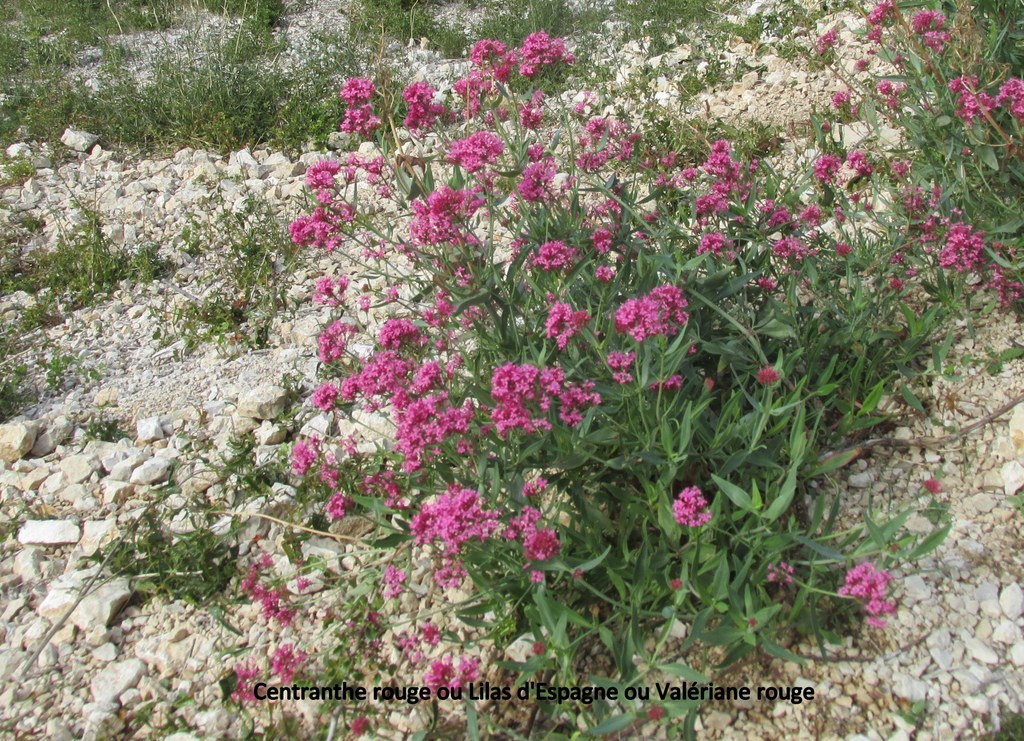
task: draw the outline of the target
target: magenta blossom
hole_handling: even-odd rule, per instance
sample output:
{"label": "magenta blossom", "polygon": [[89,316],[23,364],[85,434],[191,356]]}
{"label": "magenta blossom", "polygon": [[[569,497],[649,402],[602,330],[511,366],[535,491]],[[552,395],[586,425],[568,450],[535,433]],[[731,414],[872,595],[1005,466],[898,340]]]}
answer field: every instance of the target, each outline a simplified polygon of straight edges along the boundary
{"label": "magenta blossom", "polygon": [[708,523],[713,516],[708,509],[708,503],[697,486],[691,486],[680,491],[673,505],[673,512],[676,522],[684,526],[696,528]]}

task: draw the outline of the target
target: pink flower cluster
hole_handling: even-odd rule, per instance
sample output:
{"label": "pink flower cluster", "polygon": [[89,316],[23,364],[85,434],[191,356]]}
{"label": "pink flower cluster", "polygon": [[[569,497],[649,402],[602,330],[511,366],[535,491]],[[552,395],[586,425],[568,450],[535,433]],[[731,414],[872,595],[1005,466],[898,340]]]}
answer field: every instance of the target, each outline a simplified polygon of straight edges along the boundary
{"label": "pink flower cluster", "polygon": [[628,384],[633,380],[633,376],[628,370],[631,369],[636,357],[636,352],[609,352],[606,357],[606,361],[609,367],[613,372],[613,379],[620,384]]}
{"label": "pink flower cluster", "polygon": [[464,686],[479,679],[479,661],[475,658],[467,658],[461,659],[457,670],[451,657],[446,656],[441,659],[433,661],[424,676],[423,683],[435,693],[441,687],[446,687],[452,689]]}
{"label": "pink flower cluster", "polygon": [[549,241],[540,246],[530,260],[531,266],[549,272],[561,271],[570,269],[575,265],[578,255],[577,250],[561,241]]}
{"label": "pink flower cluster", "polygon": [[827,53],[829,49],[833,48],[837,44],[838,38],[838,30],[834,28],[823,34],[817,39],[816,46],[817,55],[823,55]]}
{"label": "pink flower cluster", "polygon": [[315,287],[313,300],[318,303],[336,308],[342,306],[344,302],[344,294],[347,290],[350,284],[350,279],[346,276],[335,278],[328,276],[324,276],[315,280]]}
{"label": "pink flower cluster", "polygon": [[272,673],[281,679],[282,684],[291,684],[295,674],[304,663],[308,656],[304,651],[295,648],[293,643],[284,643],[275,650],[272,660],[271,667]]}
{"label": "pink flower cluster", "polygon": [[320,333],[318,337],[318,357],[321,362],[326,363],[337,361],[343,357],[349,340],[359,331],[355,325],[339,321],[333,323]]}
{"label": "pink flower cluster", "polygon": [[556,303],[551,308],[545,326],[546,336],[551,339],[555,339],[559,350],[565,349],[571,338],[586,326],[591,318],[588,312],[582,310],[576,311],[567,303]]}
{"label": "pink flower cluster", "polygon": [[967,224],[959,223],[950,227],[946,235],[945,243],[939,253],[939,264],[945,268],[949,268],[962,273],[973,271],[983,266],[985,262],[985,251],[984,234]]}
{"label": "pink flower cluster", "polygon": [[464,139],[454,141],[449,148],[448,161],[461,167],[470,173],[474,173],[496,162],[504,150],[504,144],[498,136],[488,131],[479,131]]}
{"label": "pink flower cluster", "polygon": [[240,585],[243,592],[250,596],[253,600],[261,605],[263,616],[266,620],[275,620],[283,626],[289,625],[294,617],[294,611],[289,604],[287,594],[284,588],[271,588],[262,583],[261,578],[262,572],[272,566],[272,560],[269,554],[264,553],[250,568]]}
{"label": "pink flower cluster", "polygon": [[687,322],[689,315],[683,310],[689,305],[678,287],[667,284],[653,289],[648,295],[628,300],[620,306],[615,315],[615,325],[618,332],[628,334],[640,343],[652,336],[672,336]]}
{"label": "pink flower cluster", "polygon": [[444,106],[434,102],[437,91],[425,82],[419,81],[409,85],[403,92],[403,98],[407,105],[407,113],[404,119],[404,125],[411,130],[418,131],[430,128],[440,118],[447,114]]}
{"label": "pink flower cluster", "polygon": [[523,200],[532,203],[549,202],[566,190],[571,186],[571,182],[568,178],[559,190],[554,185],[554,180],[558,170],[552,157],[545,157],[536,162],[532,162],[523,169],[520,182],[517,187],[517,192]]}
{"label": "pink flower cluster", "polygon": [[881,628],[885,627],[886,623],[881,616],[895,613],[895,604],[885,599],[892,576],[888,572],[878,569],[869,562],[865,562],[847,571],[844,586],[838,590],[838,595],[858,599],[864,603],[865,609],[869,616],[866,622],[871,626]]}
{"label": "pink flower cluster", "polygon": [[629,127],[625,122],[607,117],[593,117],[586,124],[578,139],[583,151],[576,160],[578,165],[584,172],[595,172],[611,160],[625,161],[633,156],[635,143],[640,140],[641,135]]}
{"label": "pink flower cluster", "polygon": [[519,429],[529,434],[550,429],[551,425],[547,418],[555,401],[560,402],[559,418],[567,425],[574,426],[581,423],[584,409],[600,404],[601,396],[593,391],[594,384],[589,381],[579,384],[566,383],[564,372],[559,368],[540,368],[527,364],[519,365],[509,363],[494,369],[491,381],[491,395],[495,402],[491,416],[498,434],[503,437],[511,430]]}
{"label": "pink flower cluster", "polygon": [[957,115],[966,122],[970,123],[981,118],[998,105],[997,99],[983,92],[978,92],[978,78],[974,75],[963,75],[948,82],[948,90],[958,95],[957,106]]}
{"label": "pink flower cluster", "polygon": [[777,565],[773,564],[769,564],[767,568],[767,581],[784,584],[789,584],[793,583],[793,577],[795,573],[794,567],[785,561],[780,561]]}
{"label": "pink flower cluster", "polygon": [[484,510],[479,492],[452,485],[432,503],[425,504],[411,520],[410,530],[417,544],[439,542],[445,565],[434,573],[435,581],[443,587],[457,587],[466,575],[459,556],[465,544],[471,540],[486,541],[500,526],[498,512]]}
{"label": "pink flower cluster", "polygon": [[475,190],[457,190],[445,185],[430,193],[426,198],[413,201],[412,206],[414,217],[409,227],[410,235],[414,243],[422,246],[448,244],[459,245],[472,244],[477,241],[470,232],[467,225],[469,220],[485,202]]}
{"label": "pink flower cluster", "polygon": [[378,344],[382,347],[392,350],[398,350],[406,345],[423,346],[428,341],[420,329],[411,321],[407,319],[388,319],[382,326],[378,335]]}
{"label": "pink flower cluster", "polygon": [[911,26],[914,32],[922,37],[922,43],[927,47],[938,52],[942,50],[945,44],[950,41],[951,34],[943,29],[946,19],[941,12],[934,10],[922,10],[914,15],[911,21]]}
{"label": "pink flower cluster", "polygon": [[574,61],[574,56],[566,51],[564,39],[550,37],[545,31],[538,31],[527,36],[520,47],[517,54],[519,62],[519,73],[528,78],[533,78],[544,69],[562,63],[569,64]]}
{"label": "pink flower cluster", "polygon": [[345,102],[347,106],[340,126],[340,130],[347,133],[352,133],[365,137],[370,135],[381,126],[381,119],[374,115],[370,102],[376,91],[375,85],[368,78],[351,78],[346,80],[341,89],[339,95]]}
{"label": "pink flower cluster", "polygon": [[681,490],[673,504],[673,512],[676,522],[684,526],[696,528],[710,522],[712,515],[708,508],[708,503],[697,486],[691,486]]}
{"label": "pink flower cluster", "polygon": [[388,565],[385,569],[383,576],[383,580],[385,585],[384,594],[384,598],[391,598],[400,595],[404,590],[404,584],[407,578],[406,572],[392,565]]}

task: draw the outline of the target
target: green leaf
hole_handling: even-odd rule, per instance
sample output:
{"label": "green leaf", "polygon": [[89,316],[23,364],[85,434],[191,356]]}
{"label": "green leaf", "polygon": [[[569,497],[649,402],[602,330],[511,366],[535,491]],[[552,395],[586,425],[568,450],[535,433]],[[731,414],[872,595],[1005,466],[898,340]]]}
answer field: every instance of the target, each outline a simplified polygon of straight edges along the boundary
{"label": "green leaf", "polygon": [[747,511],[753,511],[752,502],[748,493],[739,487],[721,478],[712,473],[712,479],[715,483],[737,507]]}
{"label": "green leaf", "polygon": [[778,496],[774,499],[769,507],[763,514],[763,518],[769,522],[773,522],[788,510],[792,502],[796,492],[797,470],[798,466],[794,463],[790,467],[785,480],[781,488]]}
{"label": "green leaf", "polygon": [[857,457],[860,453],[859,449],[854,448],[850,450],[838,452],[819,460],[818,464],[809,472],[808,477],[813,478],[829,473],[845,466]]}
{"label": "green leaf", "polygon": [[910,389],[906,384],[902,384],[900,391],[901,395],[906,402],[915,410],[922,414],[927,414],[927,413],[921,401]]}
{"label": "green leaf", "polygon": [[660,670],[691,682],[704,683],[709,682],[710,678],[694,669],[684,664],[678,662],[674,662],[669,664],[662,664],[657,667]]}
{"label": "green leaf", "polygon": [[926,555],[934,550],[947,536],[951,527],[951,523],[945,524],[945,526],[934,531],[925,538],[908,554],[907,558],[911,560],[916,560]]}
{"label": "green leaf", "polygon": [[994,171],[999,171],[999,162],[994,148],[987,145],[982,145],[977,148],[977,152],[982,162],[990,169]]}
{"label": "green leaf", "polygon": [[634,721],[634,714],[625,714],[611,717],[589,730],[586,735],[593,736],[604,736],[619,732],[631,726]]}

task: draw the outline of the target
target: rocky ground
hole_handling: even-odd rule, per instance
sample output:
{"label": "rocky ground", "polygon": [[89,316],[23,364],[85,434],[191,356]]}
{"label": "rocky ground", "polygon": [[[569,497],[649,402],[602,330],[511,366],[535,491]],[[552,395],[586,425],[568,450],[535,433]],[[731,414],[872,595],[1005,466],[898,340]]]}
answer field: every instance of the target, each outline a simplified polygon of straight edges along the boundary
{"label": "rocky ground", "polygon": [[[225,616],[165,595],[145,602],[136,596],[140,578],[113,577],[96,556],[155,514],[179,537],[194,531],[189,504],[196,495],[222,511],[246,511],[236,533],[239,575],[259,550],[272,553],[277,569],[292,568],[280,549],[284,529],[266,518],[286,510],[294,492],[285,482],[242,499],[220,463],[236,438],[251,440],[256,463],[279,462],[298,433],[346,430],[302,401],[316,379],[315,336],[327,314],[309,301],[312,279],[333,268],[331,262],[308,254],[286,270],[283,255],[270,266],[286,298],[261,351],[246,351],[242,342],[190,346],[174,333],[176,312],[223,289],[217,249],[191,250],[187,230],[244,209],[248,198],[261,198],[284,223],[303,209],[303,172],[327,153],[307,152],[298,157],[262,150],[223,155],[186,149],[164,159],[126,159],[83,132],[68,131],[61,143],[15,143],[7,154],[31,160],[35,174],[0,194],[9,214],[31,215],[43,222],[33,245],[50,246],[94,210],[113,244],[132,250],[151,240],[173,267],[171,275],[148,284],[124,285],[106,300],[30,337],[22,362],[35,369],[54,355],[74,357],[80,378],[73,387],[49,392],[23,415],[0,426],[0,536],[0,681],[0,729],[15,736],[60,739],[158,736],[173,731],[175,740],[241,736],[249,723],[218,684],[243,655],[266,655],[284,640],[325,647],[333,637],[317,629],[332,607],[315,596],[323,584],[293,590],[304,602],[307,619],[280,632],[269,629],[255,603],[238,598]],[[954,523],[949,538],[913,572],[898,579],[898,611],[887,629],[856,632],[824,660],[813,642],[790,647],[810,659],[802,665],[769,658],[737,669],[728,684],[813,686],[816,699],[806,703],[725,703],[708,707],[699,723],[709,738],[940,739],[981,735],[1024,708],[1024,593],[1020,588],[1022,517],[1010,497],[1024,486],[1024,405],[965,435],[959,429],[1024,395],[1024,359],[989,368],[989,360],[1020,337],[1016,320],[996,310],[957,327],[949,360],[954,374],[919,391],[929,415],[902,410],[890,434],[898,443],[877,446],[842,473],[846,519],[854,523],[868,506],[882,512],[947,507]],[[636,44],[611,51],[612,90],[643,89],[636,109],[652,104],[692,115],[786,123],[803,120],[839,87],[833,77],[736,39],[725,43],[720,59],[735,69],[734,81],[683,102],[671,82],[680,71],[705,61],[687,44],[652,59]],[[415,572],[394,621],[427,616],[449,629],[442,599],[421,587]],[[338,572],[353,568],[354,546],[317,536],[303,550]],[[324,0],[286,18],[284,32],[296,48],[336,5]],[[407,53],[419,74],[436,82],[454,79],[462,65],[415,48]],[[389,720],[396,738],[425,722],[425,710],[400,708]],[[18,293],[0,298],[0,317],[9,322],[34,298]],[[111,442],[89,438],[94,423],[113,419],[127,433]],[[486,647],[482,659],[520,658],[530,646],[517,641],[503,656]],[[799,159],[805,147],[794,130],[780,156]],[[907,521],[911,532],[928,532],[933,524],[923,513]],[[809,30],[808,38],[835,22],[850,30],[853,18],[840,17]],[[641,734],[671,736],[672,732],[653,720]],[[296,709],[313,720],[315,706],[298,702]],[[941,482],[939,493],[925,491],[928,478]],[[387,426],[368,418],[381,435]]]}

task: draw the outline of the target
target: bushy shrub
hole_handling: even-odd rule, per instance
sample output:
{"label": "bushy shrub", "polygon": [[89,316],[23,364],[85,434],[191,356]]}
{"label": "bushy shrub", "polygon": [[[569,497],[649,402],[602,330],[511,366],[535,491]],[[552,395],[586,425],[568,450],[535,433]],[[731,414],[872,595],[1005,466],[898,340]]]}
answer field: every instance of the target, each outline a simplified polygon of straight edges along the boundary
{"label": "bushy shrub", "polygon": [[[887,0],[877,5],[867,16],[863,33],[872,44],[868,56],[835,68],[849,88],[839,93],[838,107],[877,128],[886,123],[902,133],[902,159],[895,151],[897,171],[906,183],[900,193],[908,219],[904,240],[922,250],[939,252],[940,263],[959,272],[979,275],[1004,304],[1024,308],[1024,220],[1021,216],[1021,192],[1024,187],[1024,166],[1021,162],[1021,136],[1024,117],[1024,15],[1019,4],[997,0],[955,6],[943,5],[941,10]],[[831,29],[818,41],[818,52],[833,55],[837,32]],[[948,295],[948,284],[940,287]]]}
{"label": "bushy shrub", "polygon": [[[803,176],[782,175],[760,161],[739,159],[722,139],[702,162],[640,147],[641,137],[627,122],[589,113],[600,101],[583,101],[569,118],[557,118],[537,91],[509,92],[571,58],[560,40],[534,33],[516,50],[492,40],[474,46],[472,74],[455,84],[447,107],[425,82],[408,87],[401,110],[385,110],[369,78],[345,82],[342,130],[377,140],[381,154],[318,163],[306,174],[319,206],[290,227],[294,242],[351,255],[362,270],[318,279],[316,299],[338,309],[340,317],[319,336],[318,353],[329,379],[311,397],[323,411],[366,409],[391,415],[394,443],[373,455],[313,437],[295,444],[292,470],[322,486],[329,520],[370,512],[384,533],[377,545],[395,550],[380,581],[379,600],[401,594],[415,558],[431,555],[438,588],[475,587],[455,612],[502,642],[525,632],[544,648],[517,668],[524,678],[551,671],[566,684],[585,671],[579,656],[602,645],[609,660],[607,682],[641,684],[657,669],[693,678],[701,674],[661,654],[673,620],[690,626],[683,647],[713,646],[714,663],[727,666],[757,647],[787,657],[779,637],[799,628],[827,636],[830,616],[856,603],[875,627],[897,608],[887,597],[889,573],[878,567],[930,551],[945,531],[920,542],[900,530],[907,515],[835,533],[838,502],[808,481],[848,462],[853,454],[825,454],[882,419],[876,410],[883,395],[903,389],[923,369],[922,348],[949,316],[945,307],[931,304],[926,286],[959,279],[936,254],[892,235],[912,212],[893,199],[890,219],[877,219],[876,202],[901,184],[898,169],[858,151],[821,155]],[[472,681],[480,671],[416,652],[405,654],[430,686]],[[632,721],[628,710],[605,722],[621,728]],[[670,714],[693,711],[694,703],[668,704]],[[352,341],[366,332],[374,338],[372,348]],[[594,705],[595,723],[610,711]]]}

